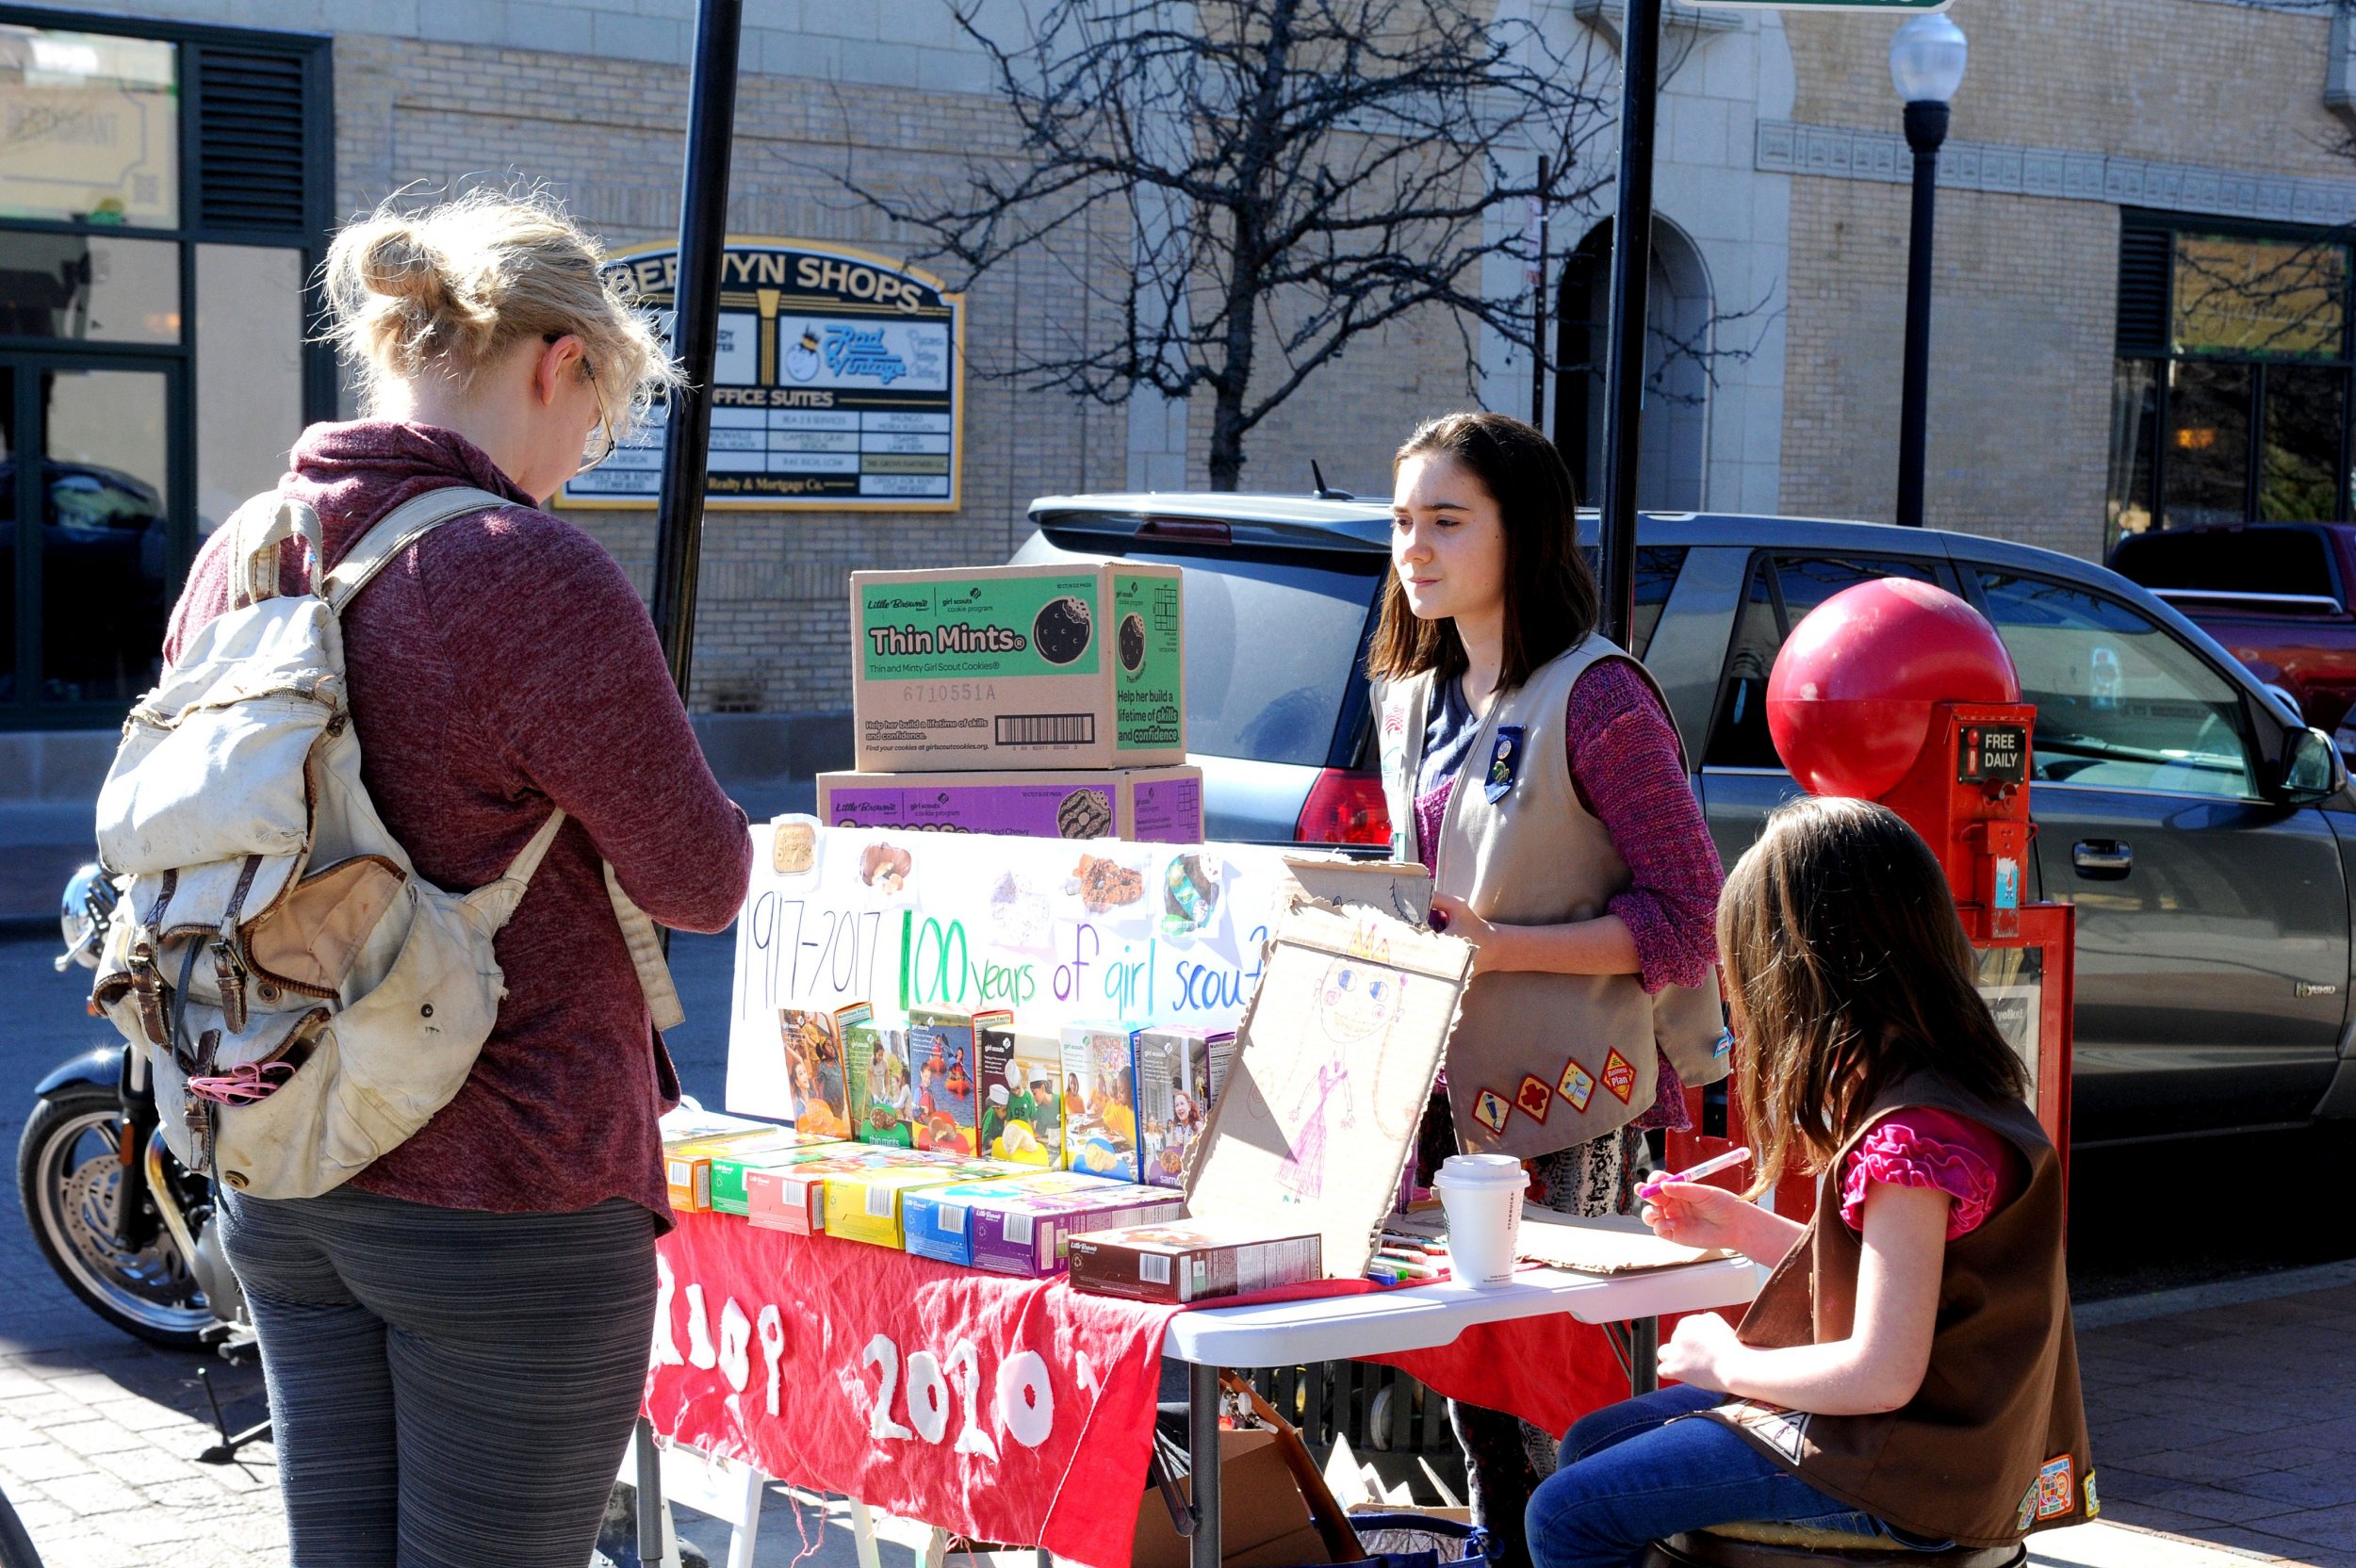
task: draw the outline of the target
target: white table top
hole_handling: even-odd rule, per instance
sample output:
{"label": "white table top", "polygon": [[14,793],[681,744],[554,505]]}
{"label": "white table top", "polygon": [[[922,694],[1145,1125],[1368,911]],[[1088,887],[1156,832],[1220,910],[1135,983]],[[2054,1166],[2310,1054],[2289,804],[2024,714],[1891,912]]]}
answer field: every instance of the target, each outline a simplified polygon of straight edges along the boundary
{"label": "white table top", "polygon": [[1768,1271],[1744,1259],[1730,1258],[1614,1276],[1587,1275],[1548,1268],[1524,1269],[1506,1285],[1480,1289],[1451,1282],[1344,1296],[1182,1313],[1170,1321],[1162,1348],[1166,1357],[1227,1367],[1278,1366],[1434,1348],[1450,1344],[1469,1326],[1567,1312],[1582,1322],[1602,1323],[1742,1304],[1755,1297]]}

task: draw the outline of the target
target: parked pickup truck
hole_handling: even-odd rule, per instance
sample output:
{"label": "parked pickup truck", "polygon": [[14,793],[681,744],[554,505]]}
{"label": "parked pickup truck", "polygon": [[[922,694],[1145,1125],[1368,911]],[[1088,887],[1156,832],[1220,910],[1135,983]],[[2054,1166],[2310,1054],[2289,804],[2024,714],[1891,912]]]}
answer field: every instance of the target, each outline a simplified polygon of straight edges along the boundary
{"label": "parked pickup truck", "polygon": [[[2177,529],[2130,535],[2112,551],[2111,568],[2173,606],[2224,646],[2264,682],[2284,694],[2309,723],[2330,733],[2349,725],[2351,706],[2356,706],[2356,614],[2349,610],[2349,585],[2356,582],[2356,524],[2281,523]],[[2344,751],[2356,743],[2356,725],[2341,738]]]}
{"label": "parked pickup truck", "polygon": [[[1752,843],[1766,810],[1798,789],[1776,757],[1764,722],[1765,681],[1791,627],[1841,588],[1879,577],[1935,582],[1979,607],[2006,644],[2037,715],[2034,741],[2035,895],[2076,902],[2078,918],[2073,1134],[2080,1146],[2356,1116],[2356,1059],[2349,1047],[2350,885],[2356,878],[2356,797],[2332,749],[2213,640],[2162,600],[2101,566],[2038,549],[1940,531],[1788,518],[1683,514],[1644,516],[1640,524],[1633,645],[1665,689],[1719,852],[1729,864]],[[1059,497],[1035,500],[1020,562],[1120,557],[1184,567],[1189,760],[1203,767],[1211,834],[1225,839],[1385,844],[1390,835],[1374,760],[1364,658],[1392,531],[1387,503],[1275,496],[1154,494]]]}

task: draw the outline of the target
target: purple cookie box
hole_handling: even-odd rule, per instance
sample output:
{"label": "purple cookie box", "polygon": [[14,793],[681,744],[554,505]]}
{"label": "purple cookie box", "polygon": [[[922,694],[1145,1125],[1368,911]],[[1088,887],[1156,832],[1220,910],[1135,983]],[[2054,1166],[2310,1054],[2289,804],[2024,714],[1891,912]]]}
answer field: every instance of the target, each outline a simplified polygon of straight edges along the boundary
{"label": "purple cookie box", "polygon": [[[1057,810],[1076,786],[1062,784],[1044,787],[1028,785],[955,785],[944,788],[837,787],[830,795],[829,817],[833,822],[936,830],[944,828],[983,835],[1058,838]],[[1113,806],[1110,788],[1088,786],[1104,798],[1107,822],[1111,820]]]}
{"label": "purple cookie box", "polygon": [[973,1204],[969,1215],[973,1267],[1023,1277],[1042,1277],[1064,1271],[1059,1241],[1074,1232],[1158,1223],[1185,1217],[1184,1198],[1172,1191],[1125,1184],[1115,1184],[1088,1191],[1040,1195],[1013,1194]]}

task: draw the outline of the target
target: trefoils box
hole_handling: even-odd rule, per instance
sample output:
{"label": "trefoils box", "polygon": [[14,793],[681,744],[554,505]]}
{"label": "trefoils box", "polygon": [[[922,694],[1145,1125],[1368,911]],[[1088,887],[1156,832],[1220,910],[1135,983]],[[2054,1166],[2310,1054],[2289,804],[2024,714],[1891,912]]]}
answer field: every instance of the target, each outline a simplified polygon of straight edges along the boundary
{"label": "trefoils box", "polygon": [[852,574],[853,693],[857,767],[860,773],[1153,767],[1184,763],[1186,748],[1182,575],[1175,566],[1128,563],[1062,564]]}

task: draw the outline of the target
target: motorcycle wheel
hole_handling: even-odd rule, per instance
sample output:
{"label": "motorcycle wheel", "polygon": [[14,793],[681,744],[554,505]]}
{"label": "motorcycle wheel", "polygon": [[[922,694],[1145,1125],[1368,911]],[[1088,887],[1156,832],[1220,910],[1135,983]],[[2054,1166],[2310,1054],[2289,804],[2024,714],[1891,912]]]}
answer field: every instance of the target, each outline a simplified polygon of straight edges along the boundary
{"label": "motorcycle wheel", "polygon": [[114,1327],[161,1348],[201,1348],[201,1331],[214,1321],[205,1298],[168,1233],[160,1233],[146,1249],[127,1253],[115,1239],[115,1214],[124,1189],[119,1152],[123,1119],[117,1090],[107,1086],[72,1082],[40,1101],[20,1140],[17,1167],[21,1203],[36,1240],[48,1264],[82,1302]]}

